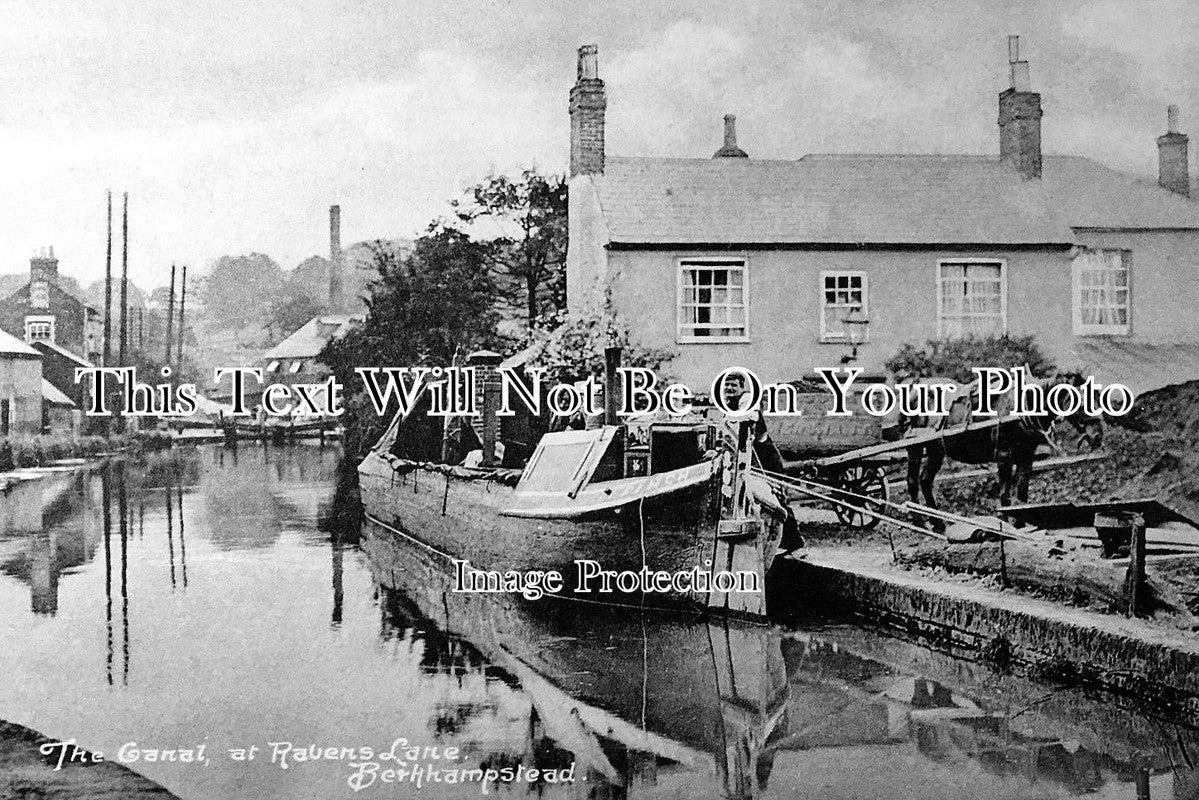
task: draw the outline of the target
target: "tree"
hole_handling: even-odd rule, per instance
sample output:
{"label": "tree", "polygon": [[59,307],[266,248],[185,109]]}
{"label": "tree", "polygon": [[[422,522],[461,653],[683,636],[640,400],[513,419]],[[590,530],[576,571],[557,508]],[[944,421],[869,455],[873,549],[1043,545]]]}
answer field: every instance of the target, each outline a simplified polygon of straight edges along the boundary
{"label": "tree", "polygon": [[500,346],[496,325],[500,319],[492,304],[494,285],[489,266],[489,246],[456,229],[433,223],[425,235],[416,240],[410,256],[380,241],[372,245],[378,276],[370,288],[365,322],[340,339],[329,342],[319,356],[345,388],[349,452],[358,452],[386,420],[379,420],[363,401],[361,382],[353,372],[356,367],[383,366],[447,366],[475,350]]}
{"label": "tree", "polygon": [[[266,318],[275,295],[283,286],[286,277],[283,269],[268,255],[252,253],[247,256],[224,256],[213,262],[209,273],[197,287],[196,295],[202,295],[206,320],[210,323],[216,321],[223,327],[240,327],[252,323],[259,323]],[[193,293],[193,287],[188,287],[189,296]]]}
{"label": "tree", "polygon": [[525,169],[516,181],[504,175],[493,175],[467,191],[467,199],[452,201],[458,223],[468,230],[486,228],[499,232],[489,241],[488,260],[495,276],[497,286],[513,309],[522,309],[527,329],[531,331],[543,313],[551,313],[565,308],[565,285],[564,268],[567,238],[567,183],[561,176],[544,176],[533,169]]}
{"label": "tree", "polygon": [[324,305],[312,297],[300,287],[289,281],[271,302],[267,319],[267,328],[272,339],[277,342],[286,338],[324,310]]}
{"label": "tree", "polygon": [[562,311],[542,319],[532,333],[529,356],[529,364],[546,369],[546,377],[553,382],[571,382],[604,373],[604,352],[607,347],[618,346],[622,348],[622,365],[644,367],[655,371],[675,356],[671,351],[644,347],[634,340],[629,330],[619,318],[606,298],[604,303],[574,312]]}

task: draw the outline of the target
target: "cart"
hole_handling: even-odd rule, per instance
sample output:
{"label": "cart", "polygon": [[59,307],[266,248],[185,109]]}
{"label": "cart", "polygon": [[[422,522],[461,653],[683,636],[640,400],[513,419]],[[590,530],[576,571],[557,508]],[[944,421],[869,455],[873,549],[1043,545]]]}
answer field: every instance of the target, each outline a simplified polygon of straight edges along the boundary
{"label": "cart", "polygon": [[883,419],[867,416],[829,417],[826,413],[830,403],[828,393],[802,395],[803,416],[764,417],[768,437],[779,450],[786,475],[825,485],[845,500],[844,504],[828,498],[838,518],[845,525],[866,530],[874,528],[880,520],[890,498],[886,472],[888,467],[905,460],[908,448],[970,431],[1020,422],[1009,417],[990,418],[917,431],[906,436],[888,436],[895,428],[885,428]]}

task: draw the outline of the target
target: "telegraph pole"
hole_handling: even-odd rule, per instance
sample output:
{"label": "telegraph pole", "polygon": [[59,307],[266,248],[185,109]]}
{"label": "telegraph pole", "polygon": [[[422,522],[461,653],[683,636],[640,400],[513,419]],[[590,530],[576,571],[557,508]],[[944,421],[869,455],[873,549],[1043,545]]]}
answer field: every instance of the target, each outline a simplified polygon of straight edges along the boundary
{"label": "telegraph pole", "polygon": [[122,250],[122,271],[120,291],[120,325],[119,348],[119,366],[127,366],[128,312],[128,195],[126,191],[123,196],[123,209],[122,232],[123,237]]}
{"label": "telegraph pole", "polygon": [[164,366],[169,366],[171,359],[173,322],[174,318],[175,279],[176,271],[176,267],[172,263],[171,270],[170,286],[166,322],[166,338]]}
{"label": "telegraph pole", "polygon": [[112,193],[110,189],[107,194],[107,239],[105,285],[105,299],[103,329],[103,366],[111,366],[111,347],[110,343],[111,329],[112,275]]}
{"label": "telegraph pole", "polygon": [[177,374],[182,375],[183,366],[185,319],[185,307],[187,284],[187,267],[185,263],[182,268],[179,314],[178,347],[178,361]]}

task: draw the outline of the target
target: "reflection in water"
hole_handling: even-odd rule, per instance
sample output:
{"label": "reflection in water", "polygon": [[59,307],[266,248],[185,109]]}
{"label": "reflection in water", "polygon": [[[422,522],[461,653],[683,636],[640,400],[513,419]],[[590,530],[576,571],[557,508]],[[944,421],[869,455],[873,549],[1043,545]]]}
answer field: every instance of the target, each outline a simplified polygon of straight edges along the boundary
{"label": "reflection in water", "polygon": [[[253,447],[180,451],[18,485],[0,497],[0,639],[19,646],[0,648],[0,716],[108,752],[131,740],[169,747],[207,738],[213,749],[280,740],[351,746],[407,739],[461,748],[463,766],[576,769],[576,784],[518,783],[504,789],[512,797],[603,799],[855,797],[984,798],[1135,797],[1138,777],[1147,777],[1154,800],[1196,797],[1199,733],[1185,720],[1155,720],[1111,701],[1053,689],[866,631],[844,628],[788,632],[602,607],[453,593],[442,562],[387,529],[361,525],[352,476],[332,448]],[[135,767],[183,798],[348,797],[345,764],[319,763],[288,770],[216,760],[203,771],[143,762]],[[426,784],[421,797],[452,798],[479,794]]]}

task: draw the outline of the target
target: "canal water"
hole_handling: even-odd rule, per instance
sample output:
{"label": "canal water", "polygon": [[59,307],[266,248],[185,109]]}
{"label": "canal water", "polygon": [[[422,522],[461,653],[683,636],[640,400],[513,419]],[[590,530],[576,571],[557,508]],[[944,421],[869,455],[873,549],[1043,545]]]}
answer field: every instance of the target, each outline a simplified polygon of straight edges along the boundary
{"label": "canal water", "polygon": [[[876,633],[844,626],[792,629],[730,625],[616,609],[454,594],[436,557],[388,531],[356,522],[336,448],[242,446],[187,449],[102,468],[57,473],[0,494],[0,717],[116,759],[123,752],[129,766],[185,800],[372,797],[707,798],[1135,798],[1137,773],[1147,769],[1153,799],[1199,797],[1195,731],[1104,698],[1039,684]],[[147,760],[158,749],[197,756],[194,762]],[[478,781],[476,770],[520,778],[500,785]]]}

